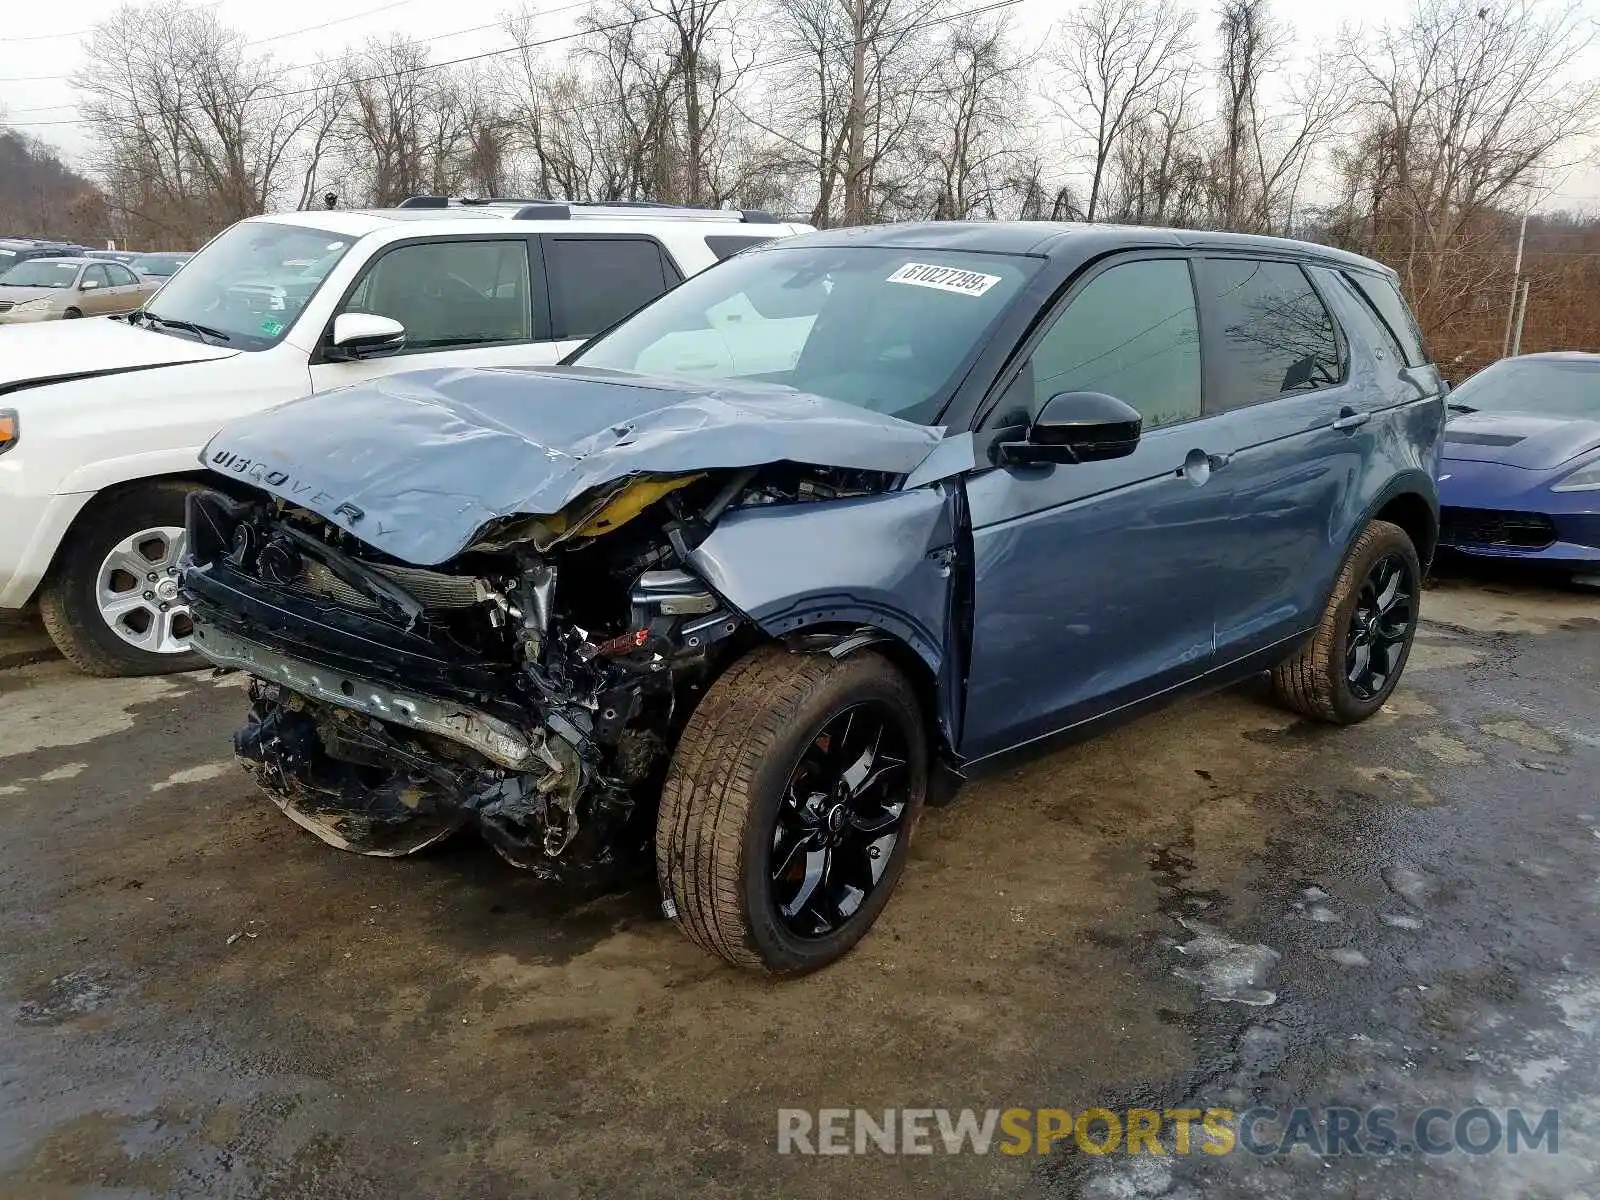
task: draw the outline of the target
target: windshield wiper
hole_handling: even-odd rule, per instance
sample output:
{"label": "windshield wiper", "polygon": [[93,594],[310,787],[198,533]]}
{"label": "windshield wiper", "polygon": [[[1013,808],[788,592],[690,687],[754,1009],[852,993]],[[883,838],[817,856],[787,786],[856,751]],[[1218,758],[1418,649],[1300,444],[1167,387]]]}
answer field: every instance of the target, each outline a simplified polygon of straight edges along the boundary
{"label": "windshield wiper", "polygon": [[159,325],[192,333],[204,340],[212,337],[221,343],[231,342],[231,335],[217,329],[189,321],[167,318],[145,311],[144,318],[146,322],[153,322]]}
{"label": "windshield wiper", "polygon": [[1479,411],[1475,407],[1457,402],[1447,402],[1447,410],[1454,413],[1467,414],[1473,413]]}

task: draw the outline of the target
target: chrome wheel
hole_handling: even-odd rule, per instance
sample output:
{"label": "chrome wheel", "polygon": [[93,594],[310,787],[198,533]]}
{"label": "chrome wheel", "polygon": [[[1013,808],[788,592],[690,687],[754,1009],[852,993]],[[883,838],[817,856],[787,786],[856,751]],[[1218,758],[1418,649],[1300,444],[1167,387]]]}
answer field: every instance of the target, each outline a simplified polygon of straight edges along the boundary
{"label": "chrome wheel", "polygon": [[121,640],[143,652],[170,655],[187,653],[192,625],[187,608],[178,599],[178,569],[185,543],[185,530],[177,527],[157,527],[140,531],[118,543],[105,558],[97,574],[96,603],[103,620]]}
{"label": "chrome wheel", "polygon": [[1370,701],[1379,696],[1390,683],[1403,656],[1414,622],[1417,589],[1409,565],[1402,555],[1390,553],[1375,562],[1361,586],[1346,638],[1346,677],[1352,694],[1360,701]]}
{"label": "chrome wheel", "polygon": [[869,702],[854,705],[833,716],[802,753],[790,776],[779,804],[771,857],[771,893],[779,920],[794,935],[807,939],[828,936],[856,914],[881,880],[903,830],[909,795],[909,741],[895,713],[884,704]]}

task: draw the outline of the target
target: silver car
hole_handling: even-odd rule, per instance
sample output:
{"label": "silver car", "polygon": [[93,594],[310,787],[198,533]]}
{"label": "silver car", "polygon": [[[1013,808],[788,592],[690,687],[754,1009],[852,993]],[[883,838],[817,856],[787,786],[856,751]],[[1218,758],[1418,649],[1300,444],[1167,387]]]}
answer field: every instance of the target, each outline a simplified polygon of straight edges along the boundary
{"label": "silver car", "polygon": [[161,281],[143,280],[124,264],[81,258],[57,258],[36,258],[18,264],[0,275],[0,325],[129,312],[140,307],[158,288]]}

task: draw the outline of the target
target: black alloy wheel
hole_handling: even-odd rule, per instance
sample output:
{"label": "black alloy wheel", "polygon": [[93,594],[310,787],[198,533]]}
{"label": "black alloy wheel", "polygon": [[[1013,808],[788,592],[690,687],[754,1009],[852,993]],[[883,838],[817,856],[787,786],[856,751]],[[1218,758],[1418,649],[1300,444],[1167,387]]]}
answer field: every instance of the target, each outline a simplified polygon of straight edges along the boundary
{"label": "black alloy wheel", "polygon": [[881,702],[865,701],[848,706],[829,719],[792,767],[777,810],[770,863],[772,900],[780,923],[798,938],[826,938],[858,912],[879,885],[904,826],[910,799],[909,741],[897,713]]}
{"label": "black alloy wheel", "polygon": [[1370,701],[1383,693],[1400,663],[1409,639],[1417,597],[1417,587],[1410,565],[1404,556],[1390,552],[1374,562],[1361,585],[1348,629],[1346,641],[1346,676],[1352,695],[1362,701]]}

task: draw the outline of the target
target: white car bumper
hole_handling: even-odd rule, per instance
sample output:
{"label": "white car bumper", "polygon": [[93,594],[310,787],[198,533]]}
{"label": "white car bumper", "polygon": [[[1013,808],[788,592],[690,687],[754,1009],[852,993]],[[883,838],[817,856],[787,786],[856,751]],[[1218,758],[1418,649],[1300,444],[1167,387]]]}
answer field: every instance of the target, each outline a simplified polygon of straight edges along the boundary
{"label": "white car bumper", "polygon": [[50,566],[56,551],[72,522],[94,494],[80,493],[57,495],[32,493],[26,490],[19,471],[8,471],[4,458],[0,458],[0,608],[19,608],[31,598]]}

